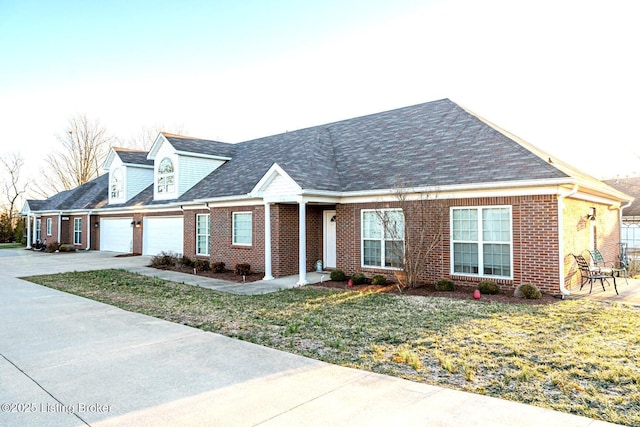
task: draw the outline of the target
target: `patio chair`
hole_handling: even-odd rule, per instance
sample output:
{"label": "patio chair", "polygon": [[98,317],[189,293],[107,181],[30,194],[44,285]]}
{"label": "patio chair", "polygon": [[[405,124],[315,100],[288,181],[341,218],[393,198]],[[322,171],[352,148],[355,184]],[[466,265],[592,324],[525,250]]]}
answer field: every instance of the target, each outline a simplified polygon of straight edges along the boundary
{"label": "patio chair", "polygon": [[587,282],[590,284],[590,294],[592,292],[593,282],[599,279],[604,292],[605,291],[604,282],[611,278],[613,281],[615,291],[618,296],[617,287],[615,277],[612,270],[602,272],[599,266],[590,266],[586,259],[581,255],[572,254],[577,264],[581,274],[581,278],[580,291]]}
{"label": "patio chair", "polygon": [[615,262],[605,262],[605,261],[599,249],[595,248],[595,249],[589,251],[594,267],[599,267],[601,273],[606,274],[617,275],[619,278],[623,273],[625,280],[626,284],[628,284],[627,275],[627,270],[623,267],[619,268],[615,267]]}

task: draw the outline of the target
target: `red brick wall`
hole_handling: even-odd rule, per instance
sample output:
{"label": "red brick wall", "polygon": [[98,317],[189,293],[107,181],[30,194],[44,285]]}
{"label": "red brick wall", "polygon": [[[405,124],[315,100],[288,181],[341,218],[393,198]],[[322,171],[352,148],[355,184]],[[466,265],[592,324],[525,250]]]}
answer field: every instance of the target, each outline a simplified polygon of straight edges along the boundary
{"label": "red brick wall", "polygon": [[[544,196],[495,197],[452,200],[427,200],[425,210],[427,214],[426,226],[436,234],[436,230],[442,228],[442,240],[437,242],[435,249],[426,260],[426,271],[420,279],[425,282],[431,282],[435,279],[447,277],[461,284],[474,284],[482,278],[450,275],[450,206],[481,206],[506,205],[512,207],[513,279],[493,279],[505,290],[513,290],[519,283],[532,283],[547,292],[555,293],[559,292],[559,267],[557,227],[557,201],[555,196]],[[392,279],[394,272],[384,269],[361,268],[361,209],[400,207],[398,202],[337,205],[337,267],[344,270],[348,275],[360,270],[370,277],[375,274],[383,274]],[[409,232],[417,229],[415,224],[408,223]],[[413,205],[425,202],[412,202]]]}
{"label": "red brick wall", "polygon": [[[241,263],[249,263],[253,272],[264,272],[264,207],[260,205],[257,206],[248,206],[221,208],[212,208],[210,213],[211,217],[210,230],[211,235],[210,240],[210,256],[211,262],[224,262],[227,269],[234,269],[236,264]],[[232,245],[232,212],[252,212],[252,244],[248,246]],[[187,230],[185,227],[187,233],[193,233],[195,228]]]}

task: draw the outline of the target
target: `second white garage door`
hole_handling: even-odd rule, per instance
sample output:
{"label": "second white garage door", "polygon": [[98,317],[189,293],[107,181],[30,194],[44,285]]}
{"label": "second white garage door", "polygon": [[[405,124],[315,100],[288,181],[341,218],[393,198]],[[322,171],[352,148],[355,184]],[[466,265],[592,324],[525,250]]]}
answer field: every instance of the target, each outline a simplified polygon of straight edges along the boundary
{"label": "second white garage door", "polygon": [[100,218],[100,251],[110,251],[126,253],[131,253],[132,251],[133,235],[132,218]]}
{"label": "second white garage door", "polygon": [[172,252],[176,254],[183,254],[183,217],[179,217],[145,217],[143,221],[143,255],[156,255],[162,252]]}

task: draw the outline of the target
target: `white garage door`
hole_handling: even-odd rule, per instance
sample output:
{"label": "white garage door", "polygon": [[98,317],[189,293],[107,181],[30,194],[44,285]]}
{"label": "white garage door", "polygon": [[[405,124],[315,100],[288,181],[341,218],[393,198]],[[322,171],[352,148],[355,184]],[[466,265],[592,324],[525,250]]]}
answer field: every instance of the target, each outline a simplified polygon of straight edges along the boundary
{"label": "white garage door", "polygon": [[143,221],[143,255],[156,255],[162,252],[172,252],[178,254],[183,254],[183,217],[145,217]]}
{"label": "white garage door", "polygon": [[133,218],[100,218],[100,251],[110,251],[128,253],[132,253],[133,231],[131,224]]}

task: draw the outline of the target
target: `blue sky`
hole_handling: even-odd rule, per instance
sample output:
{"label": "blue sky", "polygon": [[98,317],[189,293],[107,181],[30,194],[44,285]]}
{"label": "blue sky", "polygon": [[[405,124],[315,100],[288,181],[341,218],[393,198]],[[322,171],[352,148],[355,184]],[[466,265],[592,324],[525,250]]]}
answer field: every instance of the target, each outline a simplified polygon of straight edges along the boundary
{"label": "blue sky", "polygon": [[529,0],[353,1],[58,1],[0,0],[0,122],[5,136],[0,152],[21,151],[32,174],[41,166],[41,157],[53,148],[69,117],[80,112],[98,120],[122,141],[136,136],[144,126],[182,127],[189,135],[235,142],[447,97],[537,146],[598,177],[640,175],[640,144],[637,128],[640,92],[640,67],[637,55],[640,28],[635,21],[637,7],[632,0],[593,1]]}

